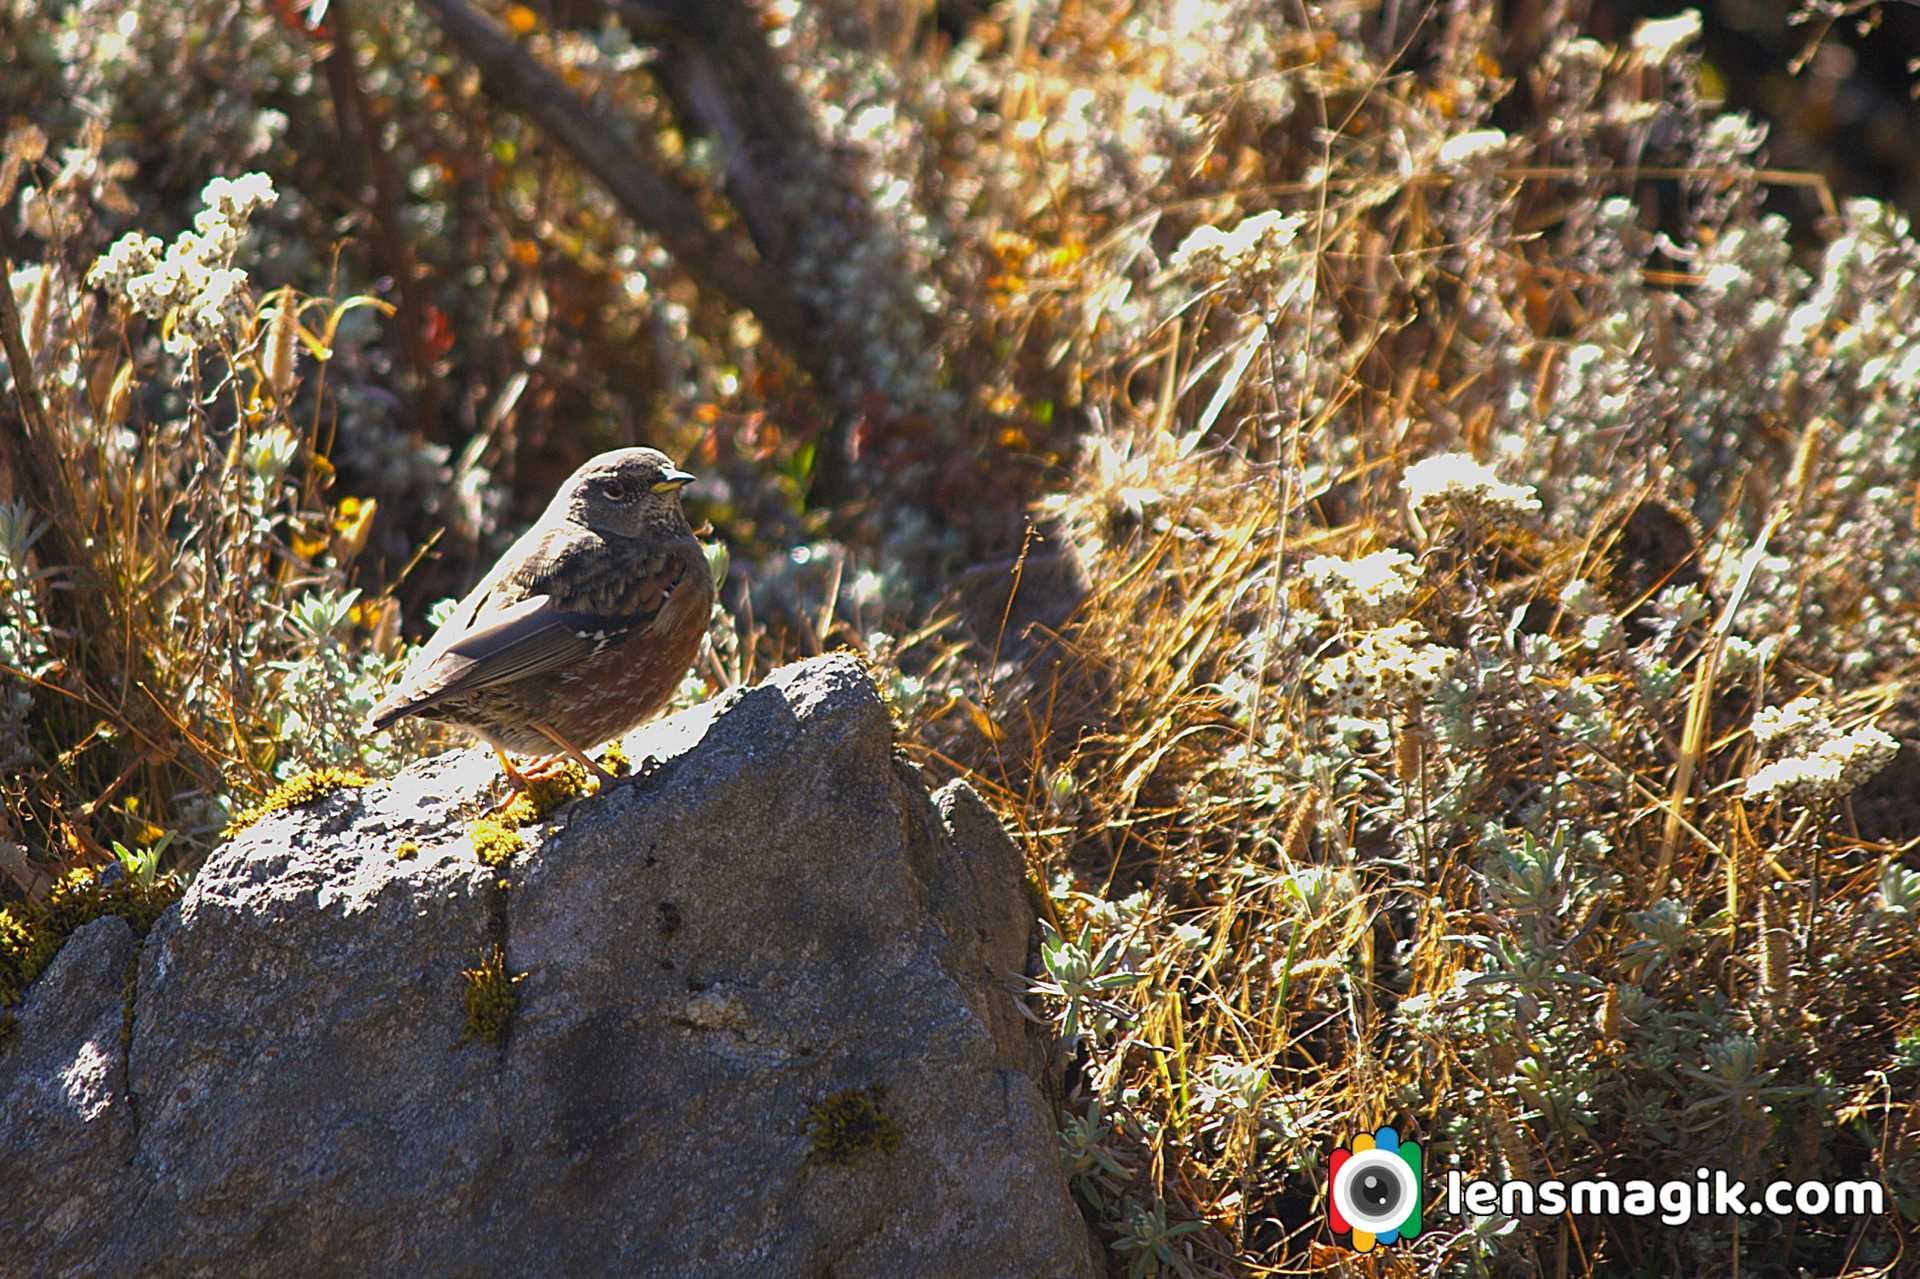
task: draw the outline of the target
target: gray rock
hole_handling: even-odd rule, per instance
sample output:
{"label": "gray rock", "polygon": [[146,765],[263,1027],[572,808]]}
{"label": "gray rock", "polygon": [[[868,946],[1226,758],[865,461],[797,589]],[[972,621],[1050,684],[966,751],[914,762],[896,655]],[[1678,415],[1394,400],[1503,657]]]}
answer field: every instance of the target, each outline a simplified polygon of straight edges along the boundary
{"label": "gray rock", "polygon": [[122,1170],[133,1152],[135,1121],[126,1081],[126,984],[132,979],[138,944],[130,927],[119,918],[103,918],[77,930],[13,1012],[19,1021],[10,1045],[0,1051],[0,1241],[0,1270],[10,1274],[17,1259],[38,1256],[79,1257],[98,1246],[102,1217],[119,1209],[107,1191],[124,1180]]}
{"label": "gray rock", "polygon": [[[463,832],[494,766],[478,751],[440,757],[382,785],[270,818],[219,852],[141,947],[118,920],[80,931],[23,1001],[19,1039],[0,1056],[0,1154],[18,1186],[0,1185],[0,1258],[31,1258],[29,1273],[767,1276],[1093,1276],[1089,1238],[1059,1174],[1053,1117],[1042,1093],[1044,1048],[1014,1009],[1007,985],[1027,961],[1031,918],[1019,854],[977,796],[957,783],[930,798],[916,772],[893,758],[888,713],[856,660],[834,656],[789,666],[756,687],[639,731],[627,744],[643,775],[562,811],[501,876],[478,863]],[[498,942],[522,980],[505,1044],[465,1041],[464,978]],[[824,1115],[864,1116],[879,1139],[815,1149]],[[122,1047],[124,981],[140,953],[130,1049]],[[402,840],[421,845],[417,858],[393,860]]]}

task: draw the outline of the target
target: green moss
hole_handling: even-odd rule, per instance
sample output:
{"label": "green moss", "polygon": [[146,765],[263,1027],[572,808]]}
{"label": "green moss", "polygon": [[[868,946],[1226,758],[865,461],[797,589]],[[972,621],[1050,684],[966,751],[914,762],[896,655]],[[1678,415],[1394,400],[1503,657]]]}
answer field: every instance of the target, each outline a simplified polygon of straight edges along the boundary
{"label": "green moss", "polygon": [[0,1054],[4,1054],[18,1033],[18,1019],[11,1014],[0,1014]]}
{"label": "green moss", "polygon": [[466,982],[465,1001],[466,1023],[461,1043],[478,1040],[497,1047],[505,1043],[509,1030],[512,1014],[517,1003],[516,986],[525,979],[526,973],[510,974],[506,971],[502,947],[496,945],[478,967],[461,971]]}
{"label": "green moss", "polygon": [[490,867],[499,867],[525,848],[525,841],[518,831],[496,820],[482,819],[475,822],[470,829],[470,837],[479,860]]}
{"label": "green moss", "polygon": [[291,778],[275,787],[259,801],[236,812],[222,833],[231,838],[273,812],[301,806],[346,789],[356,789],[370,784],[371,779],[355,771],[328,766]]}
{"label": "green moss", "polygon": [[16,1002],[49,961],[57,947],[57,943],[42,921],[29,912],[17,914],[10,908],[0,910],[0,1007]]}
{"label": "green moss", "polygon": [[419,843],[412,841],[406,841],[396,846],[393,852],[393,856],[396,861],[403,861],[415,858],[419,851]]}
{"label": "green moss", "polygon": [[171,874],[157,878],[146,888],[123,876],[110,885],[102,885],[98,869],[83,869],[70,872],[55,883],[41,909],[46,923],[61,941],[82,925],[109,914],[125,919],[138,935],[144,936],[161,913],[184,893],[184,884]]}
{"label": "green moss", "polygon": [[885,1091],[884,1086],[874,1085],[865,1089],[847,1089],[830,1095],[810,1109],[808,1121],[812,1160],[836,1165],[847,1164],[870,1152],[886,1155],[898,1149],[902,1135],[899,1126],[884,1109]]}
{"label": "green moss", "polygon": [[145,888],[124,877],[110,884],[102,884],[99,869],[75,869],[57,880],[41,904],[0,909],[0,1006],[16,1003],[73,931],[98,918],[111,915],[124,918],[136,933],[143,936],[162,912],[184,892],[184,886],[172,875],[161,877]]}

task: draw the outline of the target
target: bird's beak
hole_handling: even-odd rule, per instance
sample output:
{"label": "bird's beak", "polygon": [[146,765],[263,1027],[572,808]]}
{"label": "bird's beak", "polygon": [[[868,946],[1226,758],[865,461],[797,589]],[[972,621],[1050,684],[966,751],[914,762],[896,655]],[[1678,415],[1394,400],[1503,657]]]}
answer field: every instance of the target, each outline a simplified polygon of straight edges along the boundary
{"label": "bird's beak", "polygon": [[677,490],[695,481],[698,477],[693,474],[685,471],[674,469],[668,469],[662,479],[653,486],[658,491],[672,491]]}

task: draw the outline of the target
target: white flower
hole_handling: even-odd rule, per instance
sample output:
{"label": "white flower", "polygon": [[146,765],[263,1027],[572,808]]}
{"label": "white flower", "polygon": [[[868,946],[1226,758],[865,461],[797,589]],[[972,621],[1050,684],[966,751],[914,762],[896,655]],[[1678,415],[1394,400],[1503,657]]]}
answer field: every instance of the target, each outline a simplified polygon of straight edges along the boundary
{"label": "white flower", "polygon": [[1702,18],[1698,9],[1687,9],[1666,18],[1642,20],[1631,34],[1631,48],[1656,60],[1667,58],[1698,39],[1702,30]]}
{"label": "white flower", "polygon": [[277,194],[268,175],[262,172],[251,172],[237,179],[215,178],[208,182],[201,192],[202,200],[209,210],[216,211],[228,222],[241,226],[258,208],[269,207],[277,201]]}
{"label": "white flower", "polygon": [[229,259],[238,247],[239,230],[226,214],[216,209],[204,209],[195,216],[194,222],[196,243],[191,247],[200,259],[210,261]]}
{"label": "white flower", "polygon": [[253,173],[236,180],[216,178],[201,193],[207,207],[196,215],[193,230],[183,232],[160,254],[160,240],[138,234],[122,237],[89,273],[89,281],[121,293],[130,305],[148,317],[168,321],[166,348],[173,354],[189,353],[233,335],[253,306],[246,272],[231,265],[247,216],[277,198],[266,175]]}
{"label": "white flower", "polygon": [[1484,129],[1467,132],[1448,138],[1438,150],[1438,165],[1443,168],[1465,167],[1475,162],[1495,157],[1507,147],[1508,136],[1500,129]]}
{"label": "white flower", "polygon": [[1801,799],[1832,793],[1838,789],[1839,769],[1836,761],[1818,756],[1793,757],[1763,766],[1748,777],[1744,793],[1749,798]]}
{"label": "white flower", "polygon": [[251,299],[248,289],[248,276],[245,270],[237,268],[220,268],[208,272],[194,309],[204,322],[224,330],[232,328],[251,309]]}
{"label": "white flower", "polygon": [[1900,748],[1897,740],[1878,728],[1862,727],[1836,737],[1806,754],[1792,756],[1761,767],[1748,777],[1744,793],[1749,798],[1807,802],[1844,795],[1856,789],[1888,764]]}
{"label": "white flower", "polygon": [[236,268],[200,268],[188,274],[194,291],[175,306],[173,331],[166,345],[174,354],[187,353],[231,335],[252,304],[246,271]]}
{"label": "white flower", "polygon": [[1409,467],[1401,484],[1416,510],[1453,511],[1496,521],[1509,520],[1541,509],[1533,487],[1503,482],[1487,467],[1465,454],[1449,454],[1423,459]]}
{"label": "white flower", "polygon": [[1751,729],[1756,742],[1765,749],[1782,741],[1811,736],[1831,736],[1831,724],[1820,711],[1820,704],[1816,698],[1808,696],[1795,699],[1782,707],[1762,709],[1754,716]]}
{"label": "white flower", "polygon": [[1211,226],[1198,227],[1184,239],[1170,260],[1170,267],[1178,272],[1206,275],[1220,275],[1253,268],[1270,267],[1277,259],[1279,252],[1291,244],[1301,223],[1300,217],[1268,211],[1246,217],[1230,233]]}
{"label": "white flower", "polygon": [[1317,688],[1339,706],[1349,710],[1369,708],[1377,700],[1403,706],[1416,705],[1434,696],[1454,672],[1461,656],[1457,650],[1425,642],[1425,633],[1416,622],[1406,621],[1362,634],[1352,651],[1326,661],[1313,678]]}
{"label": "white flower", "polygon": [[179,302],[193,292],[192,264],[170,253],[166,259],[149,271],[128,281],[125,290],[126,298],[132,306],[150,318],[158,319],[174,308]]}
{"label": "white flower", "polygon": [[124,295],[128,283],[135,277],[151,271],[158,265],[163,246],[160,239],[131,231],[119,239],[95,263],[85,279],[88,285]]}
{"label": "white flower", "polygon": [[1400,550],[1386,549],[1350,561],[1326,556],[1315,557],[1304,565],[1303,572],[1332,611],[1362,622],[1385,622],[1401,614],[1411,602],[1420,581],[1413,557]]}

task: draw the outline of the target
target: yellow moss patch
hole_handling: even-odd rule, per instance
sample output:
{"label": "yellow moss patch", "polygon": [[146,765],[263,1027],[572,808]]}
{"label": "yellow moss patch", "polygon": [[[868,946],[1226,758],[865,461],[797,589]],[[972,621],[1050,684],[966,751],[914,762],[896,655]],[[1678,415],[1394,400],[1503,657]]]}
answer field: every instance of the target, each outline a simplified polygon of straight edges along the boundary
{"label": "yellow moss patch", "polygon": [[490,867],[499,867],[525,848],[525,841],[517,830],[493,819],[480,819],[470,829],[470,837],[479,860]]}
{"label": "yellow moss patch", "polygon": [[899,1126],[884,1109],[885,1089],[878,1084],[865,1089],[847,1089],[830,1095],[809,1110],[810,1159],[831,1164],[846,1164],[869,1152],[889,1155],[898,1148],[902,1135]]}
{"label": "yellow moss patch", "polygon": [[502,947],[496,945],[478,967],[461,971],[467,984],[465,994],[466,1026],[460,1043],[479,1040],[497,1047],[505,1043],[517,997],[515,987],[526,978],[526,973],[510,974],[506,971]]}
{"label": "yellow moss patch", "polygon": [[304,805],[342,790],[359,788],[370,784],[371,779],[355,771],[329,766],[291,778],[275,787],[259,801],[236,812],[222,833],[229,838],[238,834],[271,813]]}
{"label": "yellow moss patch", "polygon": [[396,861],[403,861],[415,858],[419,851],[419,843],[412,841],[407,841],[397,845],[393,851],[393,856]]}
{"label": "yellow moss patch", "polygon": [[620,743],[616,741],[608,745],[598,761],[607,772],[616,777],[628,775],[632,770],[632,763]]}

